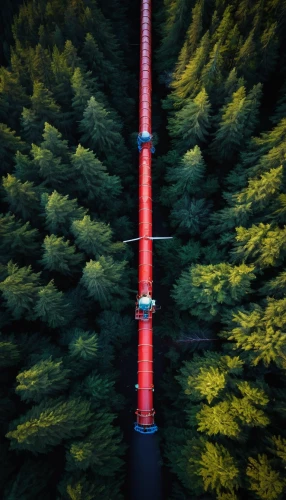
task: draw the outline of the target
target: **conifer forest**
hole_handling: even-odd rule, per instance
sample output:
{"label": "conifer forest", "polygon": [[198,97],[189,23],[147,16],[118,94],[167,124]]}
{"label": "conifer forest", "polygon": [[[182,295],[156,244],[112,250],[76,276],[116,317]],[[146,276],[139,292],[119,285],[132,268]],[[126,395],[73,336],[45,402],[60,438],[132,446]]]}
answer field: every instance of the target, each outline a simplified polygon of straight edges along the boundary
{"label": "conifer forest", "polygon": [[[140,0],[2,0],[0,27],[0,468],[0,500],[137,500],[128,493],[129,451],[135,407],[137,324],[134,318],[134,303],[137,291],[137,243],[125,244],[123,240],[138,237],[138,108]],[[154,234],[174,238],[154,244],[154,286],[161,309],[154,317],[155,390],[154,395],[161,461],[164,500],[283,500],[286,496],[286,110],[286,0],[152,0],[153,133],[156,150],[152,157]]]}

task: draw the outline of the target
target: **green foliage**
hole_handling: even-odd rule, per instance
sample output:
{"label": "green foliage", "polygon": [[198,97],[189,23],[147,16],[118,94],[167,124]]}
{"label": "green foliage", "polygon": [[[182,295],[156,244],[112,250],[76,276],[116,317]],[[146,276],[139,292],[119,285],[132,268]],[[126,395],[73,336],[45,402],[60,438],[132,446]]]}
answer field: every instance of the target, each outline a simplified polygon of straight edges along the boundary
{"label": "green foliage", "polygon": [[120,132],[121,128],[112,118],[110,112],[108,111],[92,96],[89,100],[83,114],[83,119],[81,120],[79,129],[82,133],[81,140],[90,146],[98,152],[111,151],[121,140]]}
{"label": "green foliage", "polygon": [[169,131],[170,129],[171,134],[177,138],[175,145],[178,150],[186,151],[188,149],[194,147],[197,142],[206,142],[206,138],[208,134],[208,130],[210,127],[210,105],[207,94],[204,88],[203,88],[194,99],[189,99],[186,104],[181,110],[177,112],[174,118],[170,120]]}
{"label": "green foliage", "polygon": [[180,43],[188,26],[188,22],[190,19],[192,13],[191,9],[192,3],[188,0],[177,0],[173,2],[165,2],[164,22],[162,24],[162,33],[163,37],[161,45],[158,51],[157,62],[159,70],[166,69],[171,69],[175,61],[175,56],[177,55],[180,48]]}
{"label": "green foliage", "polygon": [[43,149],[43,147],[39,147],[32,143],[32,148],[31,153],[34,160],[34,164],[38,170],[39,177],[44,180],[44,185],[49,185],[55,188],[62,186],[67,182],[70,176],[70,170],[67,165],[63,165],[60,159],[55,157],[52,152],[47,149]]}
{"label": "green foliage", "polygon": [[233,93],[231,102],[225,105],[222,109],[222,117],[212,145],[215,156],[219,159],[230,159],[234,153],[238,151],[245,140],[249,138],[253,131],[257,122],[258,109],[262,92],[261,85],[257,85],[246,95],[245,87],[243,86]]}
{"label": "green foliage", "polygon": [[180,102],[184,99],[188,97],[193,97],[198,94],[201,87],[199,79],[203,68],[206,62],[208,54],[210,43],[209,32],[207,31],[201,40],[199,45],[187,65],[186,68],[182,74],[179,79],[172,82],[172,86],[174,89],[174,98]]}
{"label": "green foliage", "polygon": [[50,466],[45,461],[37,459],[32,460],[31,458],[26,458],[26,459],[22,466],[17,471],[15,476],[10,478],[5,485],[5,489],[3,499],[8,500],[32,500],[37,494],[44,500],[48,500],[47,493],[48,486],[52,473]]}
{"label": "green foliage", "polygon": [[[127,7],[116,0],[84,2],[28,0],[23,6],[17,0],[3,1],[3,12],[6,25],[1,39],[5,64],[0,70],[0,156],[1,163],[0,270],[1,310],[0,317],[1,412],[0,498],[26,500],[57,498],[123,498],[120,489],[124,480],[122,455],[125,451],[117,421],[118,411],[123,408],[123,397],[115,391],[116,374],[114,361],[123,344],[130,340],[132,320],[114,312],[110,319],[109,303],[120,311],[130,304],[127,298],[129,279],[127,261],[133,254],[121,241],[133,235],[128,214],[133,212],[135,193],[122,192],[122,185],[131,187],[134,175],[131,154],[125,145],[134,126],[133,98],[136,92],[136,80],[129,72],[132,68]],[[80,280],[86,257],[101,261],[104,279],[98,280],[108,291],[108,314],[104,315],[105,301],[95,303]],[[42,460],[31,460],[28,455],[42,453]],[[81,461],[81,451],[92,451]]]}
{"label": "green foliage", "polygon": [[183,271],[177,283],[174,287],[173,296],[181,310],[189,310],[195,315],[203,319],[207,318],[210,319],[223,310],[224,305],[233,305],[240,301],[246,294],[250,292],[250,285],[255,276],[253,272],[254,267],[243,264],[239,266],[232,266],[226,263],[205,266],[199,265],[190,267],[188,271]]}
{"label": "green foliage", "polygon": [[91,97],[91,93],[86,83],[80,68],[78,66],[75,70],[71,80],[73,92],[74,92],[74,96],[72,100],[72,106],[75,111],[75,115],[78,119],[82,119],[83,112],[86,107],[87,103]]}
{"label": "green foliage", "polygon": [[10,261],[7,266],[7,272],[8,276],[0,284],[0,290],[5,301],[7,307],[15,319],[19,319],[25,315],[29,318],[33,318],[33,305],[36,299],[39,289],[39,279],[40,273],[33,273],[31,266],[19,268],[17,265]]}
{"label": "green foliage", "polygon": [[[126,293],[126,285],[123,285],[123,278],[127,261],[117,262],[111,257],[107,256],[108,257],[101,256],[98,261],[90,260],[86,265],[83,271],[83,275],[81,281],[82,284],[87,291],[89,296],[100,303],[102,306],[109,307],[115,306],[118,301],[113,295],[117,295],[122,299],[124,294]],[[126,283],[126,277],[124,277],[124,283]]]}
{"label": "green foliage", "polygon": [[[285,58],[283,52],[285,7],[282,2],[218,2],[202,2],[198,0],[188,7],[191,20],[185,12],[179,28],[180,44],[173,35],[175,19],[182,14],[181,3],[166,1],[156,20],[161,25],[162,41],[158,53],[164,55],[158,66],[161,72],[160,81],[166,85],[163,106],[166,111],[171,146],[156,163],[160,185],[160,200],[164,206],[164,221],[168,213],[173,240],[163,242],[156,251],[157,263],[162,269],[161,286],[166,284],[175,303],[158,330],[166,343],[166,372],[162,386],[163,427],[164,433],[162,447],[167,465],[176,476],[170,481],[171,499],[212,498],[219,500],[235,500],[239,498],[282,499],[285,494],[284,470],[285,466],[285,435],[277,436],[277,429],[283,428],[285,399],[285,294],[284,249],[286,216],[285,177]],[[174,42],[172,49],[168,48],[167,39]],[[197,345],[202,355],[193,354]],[[201,106],[199,115],[198,96]]]}
{"label": "green foliage", "polygon": [[1,262],[9,260],[8,254],[13,256],[21,254],[28,255],[33,253],[35,254],[38,250],[38,230],[31,228],[30,222],[27,222],[21,225],[21,221],[16,219],[15,216],[8,212],[4,215],[0,213],[0,246]]}
{"label": "green foliage", "polygon": [[264,500],[274,500],[280,497],[285,485],[285,481],[276,470],[272,468],[266,455],[258,455],[258,460],[251,457],[249,459],[249,463],[246,472],[247,475],[250,479],[250,490],[255,492],[258,497]]}
{"label": "green foliage", "polygon": [[[200,469],[199,470],[199,474],[202,479],[205,490],[213,490],[218,494],[222,493],[225,489],[232,493],[239,488],[239,472],[238,465],[226,448],[222,445],[206,442],[204,451],[201,455],[199,462]],[[190,458],[191,462],[192,462],[196,459]]]}
{"label": "green foliage", "polygon": [[97,336],[95,333],[91,334],[88,332],[83,331],[79,329],[77,329],[73,332],[71,341],[69,345],[69,349],[70,355],[74,358],[78,360],[93,361],[97,354]]}
{"label": "green foliage", "polygon": [[27,413],[11,424],[11,429],[7,434],[7,438],[10,439],[12,449],[25,450],[29,450],[35,453],[45,453],[57,445],[63,440],[81,436],[90,428],[92,415],[89,402],[78,399],[68,399],[64,401],[60,398],[52,400],[45,400],[38,405],[33,407]]}
{"label": "green foliage", "polygon": [[41,143],[41,148],[48,150],[56,157],[60,157],[64,160],[67,160],[69,151],[68,146],[68,142],[62,139],[62,135],[56,128],[49,124],[50,123],[45,122],[44,127],[44,131],[42,136],[43,140]]}
{"label": "green foliage", "polygon": [[105,477],[112,475],[122,467],[122,460],[117,456],[124,451],[120,447],[120,438],[117,431],[112,425],[114,419],[113,415],[107,413],[97,412],[95,422],[96,430],[92,432],[82,441],[78,440],[72,443],[69,447],[67,453],[67,469],[73,471],[78,469],[85,470],[89,467],[96,467],[97,473]]}
{"label": "green foliage", "polygon": [[283,332],[283,326],[285,319],[285,313],[286,299],[276,300],[269,298],[265,309],[257,305],[253,305],[250,311],[240,310],[233,314],[232,320],[229,333],[226,333],[229,339],[235,341],[237,347],[247,352],[250,363],[256,365],[261,361],[267,366],[273,361],[284,369],[286,360],[285,353],[286,345],[285,336]]}
{"label": "green foliage", "polygon": [[46,220],[46,225],[48,229],[51,233],[59,234],[68,235],[70,231],[70,227],[73,221],[77,219],[82,219],[87,211],[83,207],[79,207],[76,199],[69,199],[68,195],[64,196],[57,192],[58,191],[54,191],[50,196],[42,195],[42,204],[44,208]]}
{"label": "green foliage", "polygon": [[236,228],[236,247],[233,252],[234,258],[237,260],[250,260],[255,263],[255,265],[263,267],[272,266],[276,266],[282,263],[285,255],[286,247],[285,238],[286,230],[266,224],[261,223],[256,226],[254,225],[248,229],[241,227]]}
{"label": "green foliage", "polygon": [[31,97],[31,109],[24,108],[22,115],[22,125],[24,136],[28,142],[32,143],[39,141],[43,132],[44,124],[46,122],[53,123],[57,123],[60,109],[56,103],[50,91],[46,89],[43,83],[35,81],[33,87],[33,93]]}
{"label": "green foliage", "polygon": [[75,238],[76,243],[79,248],[87,253],[87,254],[92,255],[98,258],[102,255],[110,252],[111,246],[112,231],[110,227],[104,223],[91,220],[90,216],[86,216],[81,220],[75,220],[72,224],[72,232]]}
{"label": "green foliage", "polygon": [[63,364],[62,360],[53,360],[50,358],[40,361],[26,370],[19,372],[16,378],[17,382],[16,391],[23,401],[27,401],[31,400],[39,403],[45,396],[53,395],[66,389],[70,383],[68,377],[71,370],[63,368]]}
{"label": "green foliage", "polygon": [[191,198],[188,196],[184,196],[175,203],[171,214],[173,219],[173,225],[177,226],[184,231],[187,231],[189,234],[194,235],[200,232],[200,230],[206,226],[208,222],[210,209],[210,205],[203,199],[196,200],[195,198]]}
{"label": "green foliage", "polygon": [[116,203],[116,199],[121,192],[121,186],[119,178],[116,176],[110,176],[106,171],[106,167],[101,163],[93,152],[79,145],[75,153],[71,159],[72,164],[77,181],[77,190],[83,198],[94,201],[95,200],[99,208],[104,208],[109,201]]}
{"label": "green foliage", "polygon": [[20,358],[20,352],[14,338],[9,338],[4,337],[0,332],[0,367],[4,368],[15,365],[19,362]]}
{"label": "green foliage", "polygon": [[43,322],[48,324],[52,328],[57,328],[66,325],[71,319],[71,305],[67,301],[65,297],[63,292],[57,290],[55,286],[53,281],[50,281],[48,285],[40,289],[38,293],[38,300],[34,308],[36,317],[41,319]]}
{"label": "green foliage", "polygon": [[63,237],[58,237],[52,234],[53,235],[48,236],[48,234],[45,238],[42,246],[44,251],[43,256],[40,262],[46,270],[53,271],[57,271],[65,275],[70,275],[82,265],[84,260],[82,254],[76,252],[76,247],[70,244],[70,241],[65,241]]}
{"label": "green foliage", "polygon": [[200,148],[196,145],[194,148],[186,152],[182,159],[180,164],[173,166],[168,169],[166,179],[174,184],[170,190],[174,191],[178,198],[182,193],[186,192],[189,194],[195,194],[200,189],[200,185],[204,178],[206,167]]}
{"label": "green foliage", "polygon": [[20,137],[16,136],[16,132],[10,129],[6,124],[0,123],[0,155],[1,169],[3,173],[8,169],[9,171],[12,162],[13,154],[18,150],[24,150],[24,144],[21,140]]}
{"label": "green foliage", "polygon": [[39,199],[39,195],[37,190],[32,182],[27,182],[22,183],[14,176],[9,174],[3,178],[3,187],[5,191],[5,196],[4,198],[8,203],[11,211],[21,215],[24,220],[32,219],[35,212],[38,212]]}

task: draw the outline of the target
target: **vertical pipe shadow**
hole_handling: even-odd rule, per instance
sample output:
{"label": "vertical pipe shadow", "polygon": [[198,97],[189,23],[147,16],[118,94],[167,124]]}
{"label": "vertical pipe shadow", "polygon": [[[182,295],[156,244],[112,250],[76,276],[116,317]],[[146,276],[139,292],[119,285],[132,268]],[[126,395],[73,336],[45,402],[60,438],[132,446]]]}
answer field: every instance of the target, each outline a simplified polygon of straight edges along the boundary
{"label": "vertical pipe shadow", "polygon": [[162,500],[161,461],[158,436],[156,434],[144,435],[134,431],[132,437],[130,453],[129,474],[130,472],[130,500]]}

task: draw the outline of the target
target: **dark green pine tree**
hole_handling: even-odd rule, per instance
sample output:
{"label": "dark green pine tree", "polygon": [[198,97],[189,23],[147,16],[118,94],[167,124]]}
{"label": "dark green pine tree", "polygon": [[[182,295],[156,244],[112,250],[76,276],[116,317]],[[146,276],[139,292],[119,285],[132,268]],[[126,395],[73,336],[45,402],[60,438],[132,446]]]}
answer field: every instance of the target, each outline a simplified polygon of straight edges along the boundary
{"label": "dark green pine tree", "polygon": [[233,154],[239,150],[244,141],[248,139],[254,130],[257,123],[258,108],[260,103],[261,91],[261,85],[254,87],[246,96],[245,88],[241,87],[235,92],[233,94],[231,102],[223,107],[221,120],[212,145],[212,149],[216,158],[223,159],[228,159],[232,158]]}
{"label": "dark green pine tree", "polygon": [[103,306],[113,309],[122,308],[124,302],[127,298],[126,296],[128,283],[128,279],[125,268],[127,263],[126,261],[118,262],[108,255],[107,257],[101,256],[98,261],[91,260],[87,262],[82,274],[81,285],[87,290],[88,296],[99,302]]}
{"label": "dark green pine tree", "polygon": [[174,144],[175,148],[180,152],[183,152],[193,147],[198,143],[205,143],[208,135],[211,124],[210,114],[211,108],[206,91],[203,88],[200,93],[193,99],[188,100],[185,106],[181,110],[176,113],[174,118],[170,119],[169,129],[172,135],[176,137]]}
{"label": "dark green pine tree", "polygon": [[40,289],[38,293],[38,299],[34,308],[35,316],[52,328],[56,328],[64,326],[68,324],[72,318],[73,314],[71,309],[71,305],[66,299],[63,292],[57,290],[55,286],[53,280],[47,285]]}
{"label": "dark green pine tree", "polygon": [[22,127],[24,136],[29,143],[37,143],[40,141],[43,131],[45,122],[48,122],[52,124],[58,124],[60,117],[60,108],[56,103],[50,91],[44,87],[44,84],[40,82],[35,82],[33,88],[33,93],[31,97],[31,108],[24,108],[22,115]]}
{"label": "dark green pine tree", "polygon": [[2,262],[7,262],[12,255],[13,258],[22,254],[26,255],[37,254],[39,250],[39,239],[38,230],[32,228],[29,222],[22,224],[21,221],[16,219],[16,217],[8,212],[4,215],[0,214],[0,257]]}
{"label": "dark green pine tree", "polygon": [[8,203],[11,211],[19,215],[25,220],[29,219],[33,220],[34,216],[39,212],[39,191],[32,182],[27,181],[23,183],[14,176],[9,174],[3,178],[3,188],[5,192],[4,200]]}
{"label": "dark green pine tree", "polygon": [[39,281],[40,273],[33,273],[31,267],[19,267],[11,261],[7,265],[7,276],[0,284],[0,290],[5,301],[6,306],[15,319],[19,319],[25,315],[25,317],[32,319],[34,318],[33,306],[40,288],[40,283]]}
{"label": "dark green pine tree", "polygon": [[76,248],[69,240],[65,241],[64,237],[58,237],[52,234],[45,237],[42,247],[43,247],[43,255],[41,261],[41,263],[46,270],[51,271],[57,271],[65,275],[71,275],[75,272],[80,269],[84,259],[81,253],[76,252]]}
{"label": "dark green pine tree", "polygon": [[25,146],[23,142],[20,137],[16,136],[16,132],[12,130],[6,125],[4,123],[0,123],[0,151],[1,171],[4,172],[11,171],[12,160],[14,155],[16,151],[25,149]]}
{"label": "dark green pine tree", "polygon": [[68,235],[70,232],[70,227],[73,221],[77,219],[81,219],[86,215],[86,210],[82,207],[78,206],[77,200],[73,199],[69,199],[68,195],[64,196],[55,191],[50,195],[42,194],[42,204],[46,220],[46,225],[50,233]]}
{"label": "dark green pine tree", "polygon": [[83,119],[81,120],[79,129],[82,133],[81,140],[86,144],[92,147],[98,153],[112,150],[121,140],[121,134],[120,136],[121,126],[113,120],[109,111],[108,111],[92,96],[89,100],[83,114]]}
{"label": "dark green pine tree", "polygon": [[51,400],[45,400],[36,406],[34,406],[24,415],[15,421],[11,423],[11,429],[7,434],[7,438],[10,439],[12,449],[27,450],[38,453],[44,453],[50,450],[55,446],[68,439],[82,436],[91,426],[92,413],[88,402],[80,399],[67,399],[60,398]]}
{"label": "dark green pine tree", "polygon": [[87,199],[91,201],[95,201],[98,209],[102,209],[106,207],[107,203],[113,201],[114,208],[118,210],[118,198],[122,189],[119,177],[114,175],[112,176],[108,175],[107,168],[103,165],[92,151],[79,145],[74,155],[72,155],[71,160],[72,166],[74,170],[74,176],[77,180],[76,192],[78,192],[83,199]]}
{"label": "dark green pine tree", "polygon": [[102,255],[111,252],[111,246],[112,232],[111,227],[103,223],[91,220],[90,216],[86,216],[81,220],[76,220],[72,223],[72,227],[71,229],[76,241],[77,246],[82,250],[88,255],[94,256],[98,258]]}
{"label": "dark green pine tree", "polygon": [[63,367],[63,363],[62,360],[53,360],[52,357],[38,362],[25,370],[20,372],[19,373],[16,378],[17,383],[15,391],[24,401],[32,401],[39,402],[47,396],[54,395],[65,390],[69,384],[69,376],[70,370]]}

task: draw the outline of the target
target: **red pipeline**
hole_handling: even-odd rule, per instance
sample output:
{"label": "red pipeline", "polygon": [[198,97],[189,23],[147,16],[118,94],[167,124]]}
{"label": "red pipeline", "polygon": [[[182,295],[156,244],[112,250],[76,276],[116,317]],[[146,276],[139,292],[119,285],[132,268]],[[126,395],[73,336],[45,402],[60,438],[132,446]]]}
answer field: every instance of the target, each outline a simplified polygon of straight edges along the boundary
{"label": "red pipeline", "polygon": [[[152,237],[152,189],[151,166],[151,142],[145,142],[142,146],[139,156],[139,261],[138,284],[138,297],[146,297],[152,298],[152,284],[153,276],[152,251],[153,243],[152,239],[146,239]],[[154,426],[153,389],[153,344],[152,309],[144,319],[138,316],[139,321],[138,362],[138,380],[137,389],[138,393],[137,418],[137,425],[144,426],[146,431],[151,430],[150,426]],[[140,59],[139,115],[139,135],[145,132],[149,133],[151,138],[151,94],[152,90],[151,73],[151,0],[142,0],[141,7]]]}

